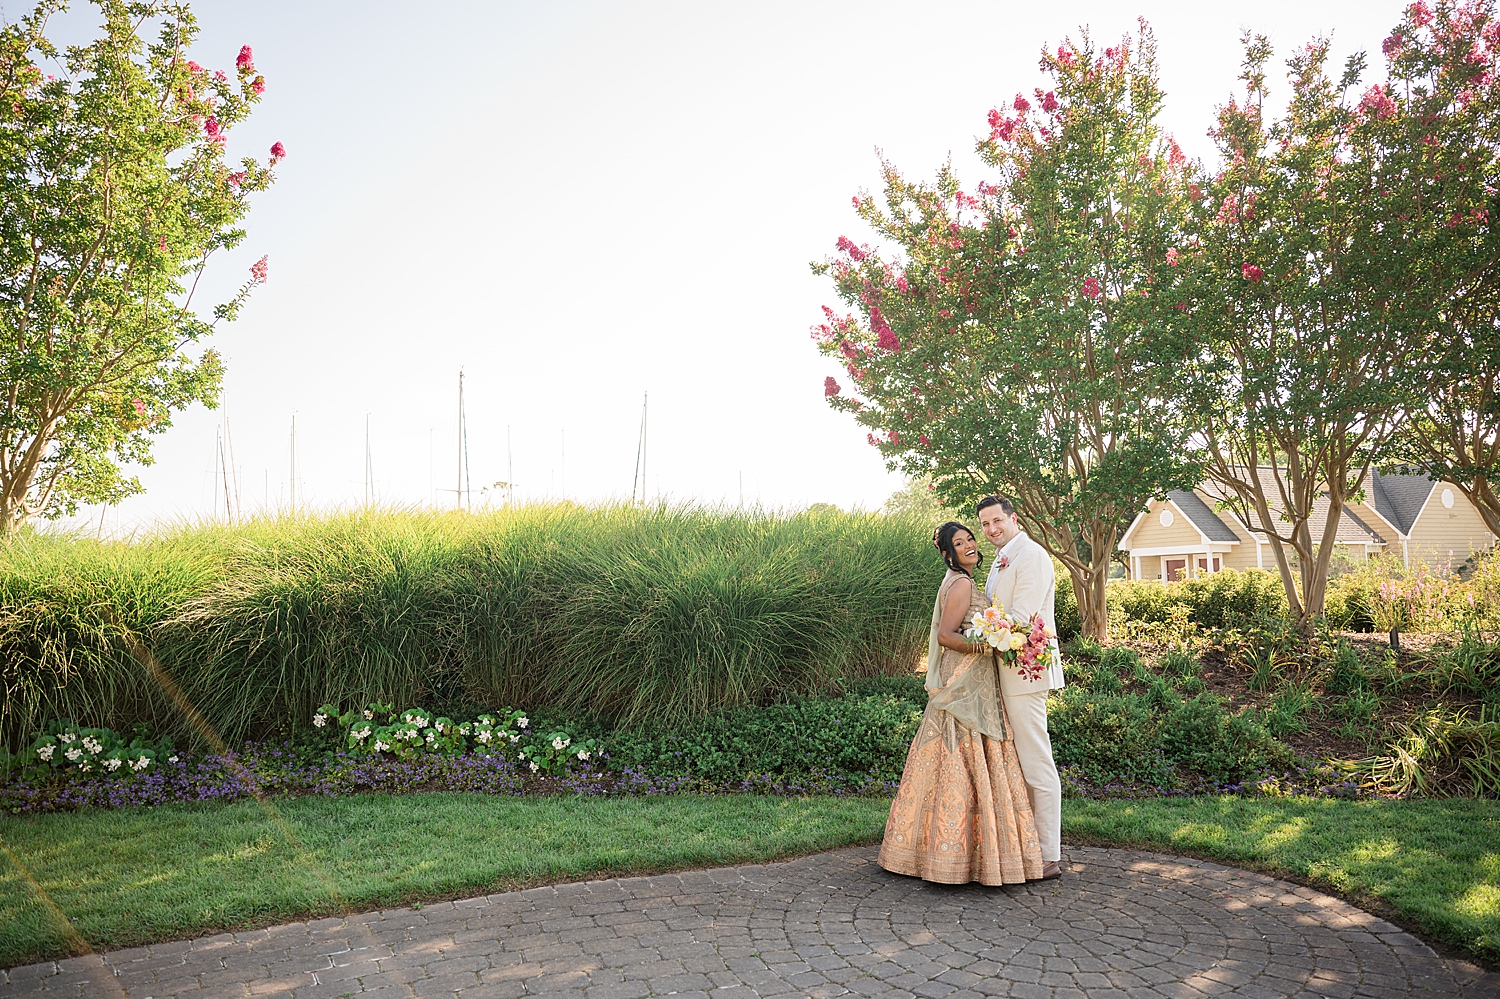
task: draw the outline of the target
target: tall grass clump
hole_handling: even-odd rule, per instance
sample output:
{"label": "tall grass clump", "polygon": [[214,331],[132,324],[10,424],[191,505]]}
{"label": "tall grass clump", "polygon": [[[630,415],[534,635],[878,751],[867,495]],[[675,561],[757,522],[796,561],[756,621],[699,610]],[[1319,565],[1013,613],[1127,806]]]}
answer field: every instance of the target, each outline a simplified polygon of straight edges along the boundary
{"label": "tall grass clump", "polygon": [[710,710],[754,704],[834,686],[843,677],[880,674],[911,665],[924,644],[932,596],[944,571],[929,541],[931,525],[897,517],[822,510],[794,514],[556,504],[477,513],[382,510],[176,529],[129,544],[25,533],[0,549],[0,734],[10,747],[55,716],[122,730],[136,722],[194,744],[216,736],[230,742],[298,727],[325,701],[350,705],[372,699],[411,703],[513,704],[590,712],[614,722],[678,722]]}

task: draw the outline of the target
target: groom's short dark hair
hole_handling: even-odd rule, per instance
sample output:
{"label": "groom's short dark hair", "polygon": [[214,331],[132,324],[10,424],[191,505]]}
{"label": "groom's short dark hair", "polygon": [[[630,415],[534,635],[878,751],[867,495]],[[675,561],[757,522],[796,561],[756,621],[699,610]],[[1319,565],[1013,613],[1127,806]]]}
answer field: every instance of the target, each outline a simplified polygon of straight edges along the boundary
{"label": "groom's short dark hair", "polygon": [[1007,516],[1014,515],[1016,511],[1013,504],[1007,499],[994,495],[988,495],[977,502],[976,509],[976,516],[980,515],[983,510],[991,506],[1000,505],[1003,514]]}

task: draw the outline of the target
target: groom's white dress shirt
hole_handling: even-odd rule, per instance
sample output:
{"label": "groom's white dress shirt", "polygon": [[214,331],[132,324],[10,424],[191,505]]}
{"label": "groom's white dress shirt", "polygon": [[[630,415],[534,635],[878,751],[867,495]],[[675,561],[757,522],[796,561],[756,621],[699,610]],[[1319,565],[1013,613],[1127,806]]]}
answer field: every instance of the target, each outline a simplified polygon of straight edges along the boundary
{"label": "groom's white dress shirt", "polygon": [[[1044,863],[1060,860],[1060,826],[1061,786],[1051,748],[1047,724],[1047,692],[1064,685],[1060,659],[1055,651],[1050,668],[1036,681],[1023,680],[1013,666],[999,669],[1001,693],[1022,774],[1029,791]],[[1021,532],[999,550],[987,580],[986,593],[992,600],[999,599],[1005,610],[1028,618],[1039,613],[1043,621],[1054,628],[1055,574],[1051,558],[1040,545]]]}

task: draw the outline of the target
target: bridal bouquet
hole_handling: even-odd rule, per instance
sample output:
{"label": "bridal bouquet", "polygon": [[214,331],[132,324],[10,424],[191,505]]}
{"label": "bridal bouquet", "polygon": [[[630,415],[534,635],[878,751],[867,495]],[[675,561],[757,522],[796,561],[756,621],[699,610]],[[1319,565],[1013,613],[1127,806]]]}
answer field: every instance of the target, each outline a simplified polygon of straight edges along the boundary
{"label": "bridal bouquet", "polygon": [[1056,639],[1054,630],[1046,625],[1039,614],[1033,615],[1029,620],[1006,612],[998,600],[992,606],[974,615],[965,634],[972,641],[987,643],[994,649],[1002,665],[1015,665],[1020,676],[1029,681],[1039,680],[1046,671]]}

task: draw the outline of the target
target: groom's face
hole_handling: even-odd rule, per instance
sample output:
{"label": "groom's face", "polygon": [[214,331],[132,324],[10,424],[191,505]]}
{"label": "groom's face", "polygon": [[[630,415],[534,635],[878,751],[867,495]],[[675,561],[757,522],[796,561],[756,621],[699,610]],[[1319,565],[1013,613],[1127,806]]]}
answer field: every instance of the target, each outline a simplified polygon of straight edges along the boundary
{"label": "groom's face", "polygon": [[1000,504],[992,504],[980,512],[980,521],[984,535],[996,549],[1001,548],[1016,536],[1019,531],[1016,514],[1005,514]]}

